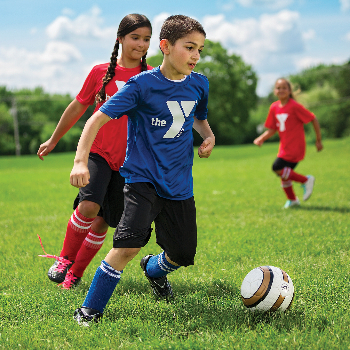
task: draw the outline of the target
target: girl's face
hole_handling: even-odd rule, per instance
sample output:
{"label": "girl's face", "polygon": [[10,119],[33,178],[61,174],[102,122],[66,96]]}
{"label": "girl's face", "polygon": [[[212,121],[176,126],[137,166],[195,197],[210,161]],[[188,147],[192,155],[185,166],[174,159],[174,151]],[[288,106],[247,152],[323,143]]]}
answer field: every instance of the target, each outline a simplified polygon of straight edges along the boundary
{"label": "girl's face", "polygon": [[173,46],[167,40],[162,43],[166,46],[164,52],[166,59],[166,67],[165,67],[170,74],[169,78],[174,80],[181,79],[190,74],[195,67],[200,57],[200,55],[204,47],[205,36],[201,33],[197,32],[193,32],[177,40]]}
{"label": "girl's face", "polygon": [[146,53],[148,49],[150,44],[151,34],[151,29],[147,27],[141,27],[137,29],[118,39],[121,45],[122,43],[122,54],[124,59],[133,60],[140,60]]}
{"label": "girl's face", "polygon": [[280,101],[285,101],[289,99],[291,92],[288,82],[283,79],[278,79],[275,84],[274,93]]}

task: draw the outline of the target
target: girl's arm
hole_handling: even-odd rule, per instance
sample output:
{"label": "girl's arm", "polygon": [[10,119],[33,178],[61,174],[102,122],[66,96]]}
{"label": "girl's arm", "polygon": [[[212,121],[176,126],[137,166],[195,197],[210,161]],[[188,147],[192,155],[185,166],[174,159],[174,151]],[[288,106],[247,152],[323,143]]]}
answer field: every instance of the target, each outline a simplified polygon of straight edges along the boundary
{"label": "girl's arm", "polygon": [[204,140],[198,150],[198,154],[200,158],[208,158],[210,155],[215,144],[215,137],[211,129],[207,120],[198,120],[194,115],[194,122],[193,127],[200,135],[203,139]]}
{"label": "girl's arm", "polygon": [[86,186],[89,182],[90,175],[87,166],[89,153],[93,142],[100,128],[109,121],[112,119],[105,114],[97,110],[87,121],[81,135],[77,148],[76,155],[74,161],[74,165],[70,175],[70,181],[71,185],[78,188]]}
{"label": "girl's arm", "polygon": [[260,147],[266,140],[273,136],[276,132],[276,130],[272,129],[267,129],[267,130],[253,141],[254,144]]}
{"label": "girl's arm", "polygon": [[38,157],[42,160],[44,160],[43,156],[48,155],[55,147],[58,142],[66,133],[81,117],[87,109],[89,105],[85,105],[81,104],[78,100],[74,99],[68,106],[65,110],[60,119],[50,139],[45,142],[41,144],[37,152]]}
{"label": "girl's arm", "polygon": [[316,145],[317,151],[321,151],[323,148],[322,142],[321,131],[319,123],[316,117],[312,120],[312,123],[315,131],[316,137]]}

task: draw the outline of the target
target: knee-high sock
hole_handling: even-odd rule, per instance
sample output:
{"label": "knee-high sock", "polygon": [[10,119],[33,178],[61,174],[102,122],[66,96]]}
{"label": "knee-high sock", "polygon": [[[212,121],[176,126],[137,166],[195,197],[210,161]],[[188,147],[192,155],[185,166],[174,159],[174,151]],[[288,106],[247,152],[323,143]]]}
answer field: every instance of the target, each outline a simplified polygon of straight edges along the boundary
{"label": "knee-high sock", "polygon": [[106,236],[107,232],[101,233],[96,233],[90,229],[89,233],[84,240],[76,256],[75,262],[71,269],[73,271],[74,275],[78,277],[82,277],[84,272],[86,268],[95,256],[102,246]]}
{"label": "knee-high sock", "polygon": [[292,182],[292,181],[288,180],[290,181],[281,180],[281,186],[283,189],[286,195],[289,200],[296,200],[296,196],[293,189]]}
{"label": "knee-high sock", "polygon": [[305,183],[306,182],[308,178],[305,176],[301,174],[295,172],[289,167],[284,167],[281,176],[282,180],[287,181],[289,180],[301,183]]}
{"label": "knee-high sock", "polygon": [[69,220],[65,237],[62,250],[59,256],[67,256],[69,261],[74,261],[79,250],[84,240],[88,233],[93,222],[94,218],[88,218],[84,216],[79,212],[78,208],[76,208]]}
{"label": "knee-high sock", "polygon": [[107,263],[103,260],[100,265],[97,269],[92,282],[89,290],[84,302],[82,306],[91,308],[97,310],[102,314],[109,300],[112,295],[115,288],[120,279],[122,271],[118,271],[114,269]]}
{"label": "knee-high sock", "polygon": [[156,256],[152,256],[149,260],[146,266],[146,271],[149,276],[154,278],[158,278],[164,276],[173,271],[174,271],[181,267],[170,264],[166,259],[165,257],[165,253],[164,251]]}

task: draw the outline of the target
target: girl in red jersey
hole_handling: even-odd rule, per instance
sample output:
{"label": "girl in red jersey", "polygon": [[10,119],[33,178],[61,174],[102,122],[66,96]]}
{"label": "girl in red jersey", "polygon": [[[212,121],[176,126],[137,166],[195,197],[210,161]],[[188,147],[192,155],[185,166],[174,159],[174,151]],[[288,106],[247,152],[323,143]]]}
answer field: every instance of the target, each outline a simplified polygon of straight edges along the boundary
{"label": "girl in red jersey", "polygon": [[[123,164],[126,152],[127,136],[127,115],[120,119],[112,121],[98,132],[90,151],[88,167],[90,172],[89,184],[85,187],[80,189],[73,206],[74,211],[69,220],[61,253],[49,270],[48,275],[49,279],[57,283],[62,283],[62,288],[69,289],[80,281],[86,268],[103,244],[109,226],[116,227],[123,212],[124,202],[123,194],[124,180],[119,173],[119,168]],[[87,109],[91,105],[96,101],[95,112],[110,97],[116,93],[131,77],[151,68],[146,62],[146,55],[149,47],[152,31],[151,23],[146,16],[137,14],[129,14],[122,19],[119,26],[115,46],[109,63],[97,65],[91,71],[85,81],[81,90],[74,100],[67,107],[50,139],[40,145],[37,154],[41,160],[52,151],[58,142],[69,129],[77,122]],[[118,59],[119,44],[123,45],[121,54]]]}
{"label": "girl in red jersey", "polygon": [[274,93],[277,97],[279,101],[272,103],[265,123],[266,131],[254,140],[254,144],[260,146],[278,131],[280,139],[280,144],[277,158],[273,164],[272,169],[281,179],[281,185],[288,199],[284,206],[285,209],[300,205],[300,202],[293,191],[292,180],[301,183],[304,190],[303,200],[305,201],[309,199],[312,193],[315,181],[315,177],[311,175],[305,176],[295,172],[294,169],[300,161],[304,158],[306,146],[304,128],[304,124],[312,122],[316,136],[316,145],[317,151],[321,151],[323,147],[321,139],[321,133],[318,121],[314,114],[295,101],[290,82],[284,78],[280,78],[275,82]]}

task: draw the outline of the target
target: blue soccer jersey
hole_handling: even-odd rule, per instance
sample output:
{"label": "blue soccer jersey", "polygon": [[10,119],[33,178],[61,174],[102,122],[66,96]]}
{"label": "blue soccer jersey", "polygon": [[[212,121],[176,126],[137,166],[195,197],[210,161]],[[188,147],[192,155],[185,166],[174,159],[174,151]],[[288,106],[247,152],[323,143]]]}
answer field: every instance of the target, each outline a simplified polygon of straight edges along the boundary
{"label": "blue soccer jersey", "polygon": [[182,81],[172,81],[164,77],[159,67],[133,77],[99,109],[114,120],[128,114],[128,134],[126,158],[123,165],[120,169],[120,173],[125,179],[126,183],[145,182],[151,182],[155,187],[160,197],[176,200],[184,200],[193,196],[193,180],[192,176],[193,156],[193,138],[192,129],[194,116],[200,120],[205,120],[207,116],[207,110],[209,83],[206,76],[193,72]]}

